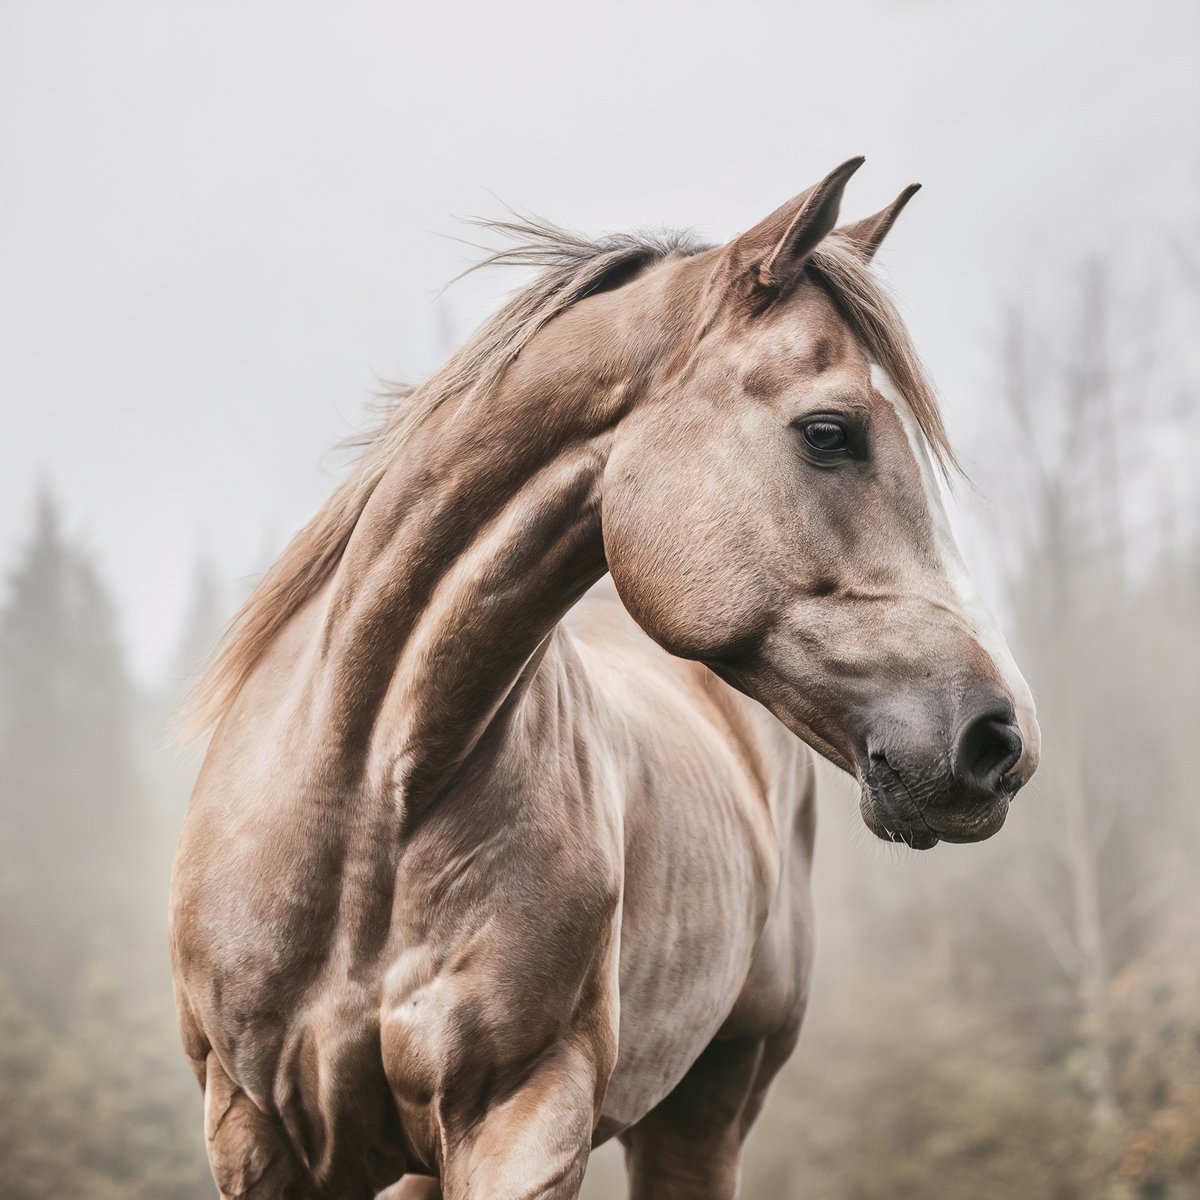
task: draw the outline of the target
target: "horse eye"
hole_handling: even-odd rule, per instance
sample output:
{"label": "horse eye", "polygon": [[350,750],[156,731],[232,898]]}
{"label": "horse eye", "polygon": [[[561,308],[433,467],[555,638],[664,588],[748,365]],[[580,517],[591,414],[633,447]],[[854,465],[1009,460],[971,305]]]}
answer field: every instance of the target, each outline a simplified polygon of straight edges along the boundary
{"label": "horse eye", "polygon": [[817,452],[827,454],[845,452],[849,447],[849,437],[846,429],[842,424],[827,419],[811,421],[803,427],[803,435],[808,445]]}

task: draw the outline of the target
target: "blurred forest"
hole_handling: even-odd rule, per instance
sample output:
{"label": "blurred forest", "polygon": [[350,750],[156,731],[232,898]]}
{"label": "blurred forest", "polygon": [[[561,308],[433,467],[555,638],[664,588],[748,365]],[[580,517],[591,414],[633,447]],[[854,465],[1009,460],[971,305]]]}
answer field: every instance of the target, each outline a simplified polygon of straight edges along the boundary
{"label": "blurred forest", "polygon": [[[1040,295],[1005,321],[980,401],[994,406],[993,439],[972,456],[989,523],[978,539],[1001,586],[1014,647],[1038,698],[1045,743],[1042,773],[992,842],[916,855],[872,843],[859,826],[851,784],[830,774],[818,848],[819,966],[809,1019],[796,1056],[773,1091],[747,1152],[743,1194],[753,1200],[1025,1200],[1186,1200],[1200,1194],[1200,792],[1190,760],[1200,721],[1200,539],[1176,466],[1200,433],[1194,331],[1200,292],[1182,251],[1151,287],[1120,277],[1110,264],[1088,264],[1064,295]],[[202,1147],[200,1094],[178,1048],[165,953],[165,892],[172,846],[195,766],[165,748],[164,726],[232,603],[201,564],[174,668],[159,688],[134,687],[124,662],[117,614],[89,555],[45,491],[24,547],[10,566],[0,608],[0,1198],[212,1198]],[[625,1194],[617,1150],[598,1152],[584,1189],[591,1199]]]}

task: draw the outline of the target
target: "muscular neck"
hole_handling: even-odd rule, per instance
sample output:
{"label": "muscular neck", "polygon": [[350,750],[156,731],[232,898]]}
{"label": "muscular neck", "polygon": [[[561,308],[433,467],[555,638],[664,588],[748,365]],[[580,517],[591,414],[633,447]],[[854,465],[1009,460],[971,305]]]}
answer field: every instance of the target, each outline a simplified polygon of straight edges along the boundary
{"label": "muscular neck", "polygon": [[615,427],[652,384],[657,337],[646,337],[646,323],[628,320],[629,290],[639,288],[648,304],[664,289],[640,281],[617,293],[596,296],[564,314],[526,349],[490,396],[466,398],[436,411],[417,428],[365,507],[332,584],[310,694],[321,733],[345,772],[380,774],[409,794],[434,791],[468,756],[503,705],[516,702],[531,673],[527,668],[564,614],[606,568],[599,517],[603,473]]}

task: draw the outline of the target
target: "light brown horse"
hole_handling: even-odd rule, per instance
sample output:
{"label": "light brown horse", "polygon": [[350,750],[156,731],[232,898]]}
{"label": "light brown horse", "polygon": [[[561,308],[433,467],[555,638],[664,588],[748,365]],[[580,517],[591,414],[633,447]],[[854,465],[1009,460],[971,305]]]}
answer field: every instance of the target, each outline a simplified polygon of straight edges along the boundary
{"label": "light brown horse", "polygon": [[528,244],[498,257],[543,268],[439,373],[398,404],[347,482],[289,547],[243,610],[198,697],[201,721],[217,725],[179,845],[173,884],[171,944],[184,1046],[204,1089],[208,1158],[224,1198],[367,1198],[406,1175],[398,1194],[497,1199],[576,1196],[591,1146],[619,1135],[636,1199],[733,1197],[742,1140],[798,1034],[810,980],[814,749],[861,781],[863,820],[878,835],[919,847],[992,835],[1038,760],[1038,731],[1029,692],[964,574],[943,513],[930,456],[953,463],[936,405],[899,320],[867,264],[914,188],[872,219],[835,229],[841,195],[856,158],[722,248],[625,237],[591,243],[539,227],[508,227]]}

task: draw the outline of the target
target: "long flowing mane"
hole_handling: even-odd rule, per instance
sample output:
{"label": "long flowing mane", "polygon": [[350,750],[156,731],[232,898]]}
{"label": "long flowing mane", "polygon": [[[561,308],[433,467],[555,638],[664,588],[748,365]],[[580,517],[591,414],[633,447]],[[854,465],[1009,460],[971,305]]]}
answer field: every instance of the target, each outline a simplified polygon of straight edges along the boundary
{"label": "long flowing mane", "polygon": [[[230,623],[214,657],[193,690],[183,714],[185,731],[198,735],[225,715],[247,678],[281,629],[334,573],[365,506],[411,430],[448,401],[461,397],[483,400],[498,383],[508,366],[543,326],[584,297],[622,285],[649,266],[672,256],[690,256],[710,248],[685,232],[617,234],[592,240],[537,219],[479,222],[482,228],[512,243],[488,255],[471,270],[498,264],[536,269],[532,282],[517,292],[423,384],[397,388],[385,398],[383,418],[367,438],[353,469],[314,518],[293,538]],[[939,464],[946,470],[958,469],[935,396],[890,296],[851,246],[831,236],[814,251],[805,266],[810,276],[826,289],[871,356],[887,373],[909,405]]]}

